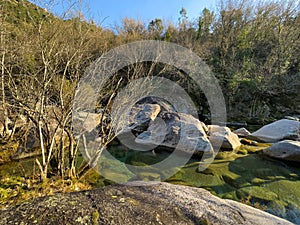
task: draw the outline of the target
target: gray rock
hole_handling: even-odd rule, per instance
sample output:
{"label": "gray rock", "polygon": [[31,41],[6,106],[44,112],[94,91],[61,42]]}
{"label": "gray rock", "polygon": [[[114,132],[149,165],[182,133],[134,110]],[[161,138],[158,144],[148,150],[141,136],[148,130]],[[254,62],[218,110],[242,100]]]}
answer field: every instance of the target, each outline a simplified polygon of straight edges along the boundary
{"label": "gray rock", "polygon": [[207,129],[206,125],[191,115],[176,112],[175,108],[169,103],[161,98],[151,97],[147,97],[136,104],[131,110],[127,120],[121,128],[118,135],[119,141],[121,138],[123,144],[132,149],[146,151],[158,147],[172,151],[176,148],[182,152],[186,152],[191,153],[192,151],[196,153],[210,152],[213,153],[213,149],[206,135]]}
{"label": "gray rock", "polygon": [[207,137],[202,124],[199,120],[190,115],[185,114],[181,113],[165,113],[151,124],[146,131],[137,136],[135,140],[137,144],[154,145],[159,145],[168,147],[173,148],[177,148],[183,151],[195,151],[195,153],[200,152],[213,152],[212,147]]}
{"label": "gray rock", "polygon": [[294,140],[299,140],[300,138],[300,122],[298,121],[290,120],[286,119],[282,119],[262,127],[258,130],[251,134],[251,137],[255,139],[261,140],[261,141],[274,143],[285,139]]}
{"label": "gray rock", "polygon": [[131,110],[131,114],[129,117],[129,121],[128,121],[130,129],[134,130],[138,132],[143,132],[149,125],[150,121],[154,121],[158,114],[160,113],[161,109],[160,105],[156,104],[141,104],[134,106]]}
{"label": "gray rock", "polygon": [[40,141],[39,137],[38,130],[32,126],[28,126],[29,128],[26,134],[25,136],[24,134],[24,142],[19,146],[18,151],[21,153],[23,153],[27,151],[28,150],[35,148],[40,147]]}
{"label": "gray rock", "polygon": [[222,149],[226,149],[233,150],[238,149],[241,145],[241,143],[238,137],[235,133],[226,131],[225,132],[219,131],[221,132],[215,132],[210,135],[209,138],[210,141],[213,146],[221,146]]}
{"label": "gray rock", "polygon": [[229,128],[225,126],[213,125],[208,125],[208,128],[209,140],[214,147],[221,147],[222,149],[226,149],[233,150],[238,148],[242,145],[241,144],[237,135],[232,132],[231,132],[230,128]]}
{"label": "gray rock", "polygon": [[246,137],[250,135],[251,134],[247,129],[243,127],[244,128],[240,128],[238,129],[233,131],[233,133],[237,134],[239,137]]}
{"label": "gray rock", "polygon": [[0,210],[1,215],[0,220],[0,225],[19,224],[103,224],[107,225],[114,224],[188,224],[199,224],[230,225],[242,224],[249,225],[289,225],[293,223],[251,207],[231,200],[220,199],[203,189],[158,182],[133,182],[126,185],[116,185],[110,186],[100,189],[82,192],[63,194],[58,194],[41,198],[4,210]]}
{"label": "gray rock", "polygon": [[279,142],[266,149],[263,150],[263,153],[268,156],[276,158],[281,159],[292,161],[300,162],[300,143],[299,141],[285,140],[280,142]]}

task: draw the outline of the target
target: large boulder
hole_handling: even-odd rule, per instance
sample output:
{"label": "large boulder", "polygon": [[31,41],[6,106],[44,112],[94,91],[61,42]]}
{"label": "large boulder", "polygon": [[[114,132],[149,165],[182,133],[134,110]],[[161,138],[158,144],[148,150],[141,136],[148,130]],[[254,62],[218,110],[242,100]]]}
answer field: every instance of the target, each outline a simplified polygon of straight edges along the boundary
{"label": "large boulder", "polygon": [[251,134],[251,137],[255,139],[261,140],[261,141],[273,143],[276,142],[286,139],[293,140],[299,140],[300,138],[300,123],[299,121],[284,119],[282,119],[262,127],[258,130]]}
{"label": "large boulder", "polygon": [[118,137],[124,145],[130,148],[134,148],[136,150],[149,150],[157,147],[166,149],[172,151],[176,148],[182,152],[193,152],[198,153],[209,152],[213,153],[213,149],[206,135],[207,126],[191,115],[177,112],[175,108],[168,102],[160,98],[150,96],[138,102],[132,108],[125,122],[121,127]]}
{"label": "large boulder", "polygon": [[133,182],[126,185],[118,185],[108,186],[104,188],[89,191],[65,194],[58,194],[41,198],[4,210],[0,210],[1,215],[0,220],[0,225],[19,224],[71,224],[138,224],[195,224],[234,225],[238,224],[253,225],[290,225],[293,223],[246,205],[230,200],[221,199],[213,195],[209,192],[203,189],[158,182]]}
{"label": "large boulder", "polygon": [[298,162],[300,162],[300,143],[299,141],[285,140],[280,142],[279,142],[266,149],[263,150],[263,153],[268,156],[276,158],[281,159]]}
{"label": "large boulder", "polygon": [[138,137],[134,140],[139,144],[162,146],[165,146],[171,148],[177,148],[183,151],[195,151],[195,153],[206,152],[213,152],[212,147],[207,137],[202,124],[199,120],[190,115],[185,114],[181,113],[170,113],[166,112],[157,119],[152,123],[150,125],[147,130],[137,136]]}

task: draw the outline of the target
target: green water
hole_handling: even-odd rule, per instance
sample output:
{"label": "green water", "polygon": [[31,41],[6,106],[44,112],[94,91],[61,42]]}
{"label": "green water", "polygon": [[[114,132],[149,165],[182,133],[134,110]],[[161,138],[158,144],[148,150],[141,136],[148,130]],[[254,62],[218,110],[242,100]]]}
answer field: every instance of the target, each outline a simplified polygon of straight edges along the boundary
{"label": "green water", "polygon": [[[258,147],[250,146],[242,146],[238,152],[220,152],[211,165],[205,170],[198,173],[199,157],[194,157],[182,168],[173,168],[179,171],[169,178],[170,171],[161,171],[155,168],[154,164],[162,161],[171,155],[169,152],[162,151],[136,152],[112,147],[109,152],[119,160],[113,160],[106,157],[101,157],[99,171],[101,171],[102,176],[95,172],[90,174],[87,178],[94,187],[97,188],[114,182],[103,178],[108,177],[123,182],[130,180],[149,180],[166,181],[174,184],[178,184],[204,188],[208,190],[212,193],[222,198],[232,199],[238,201],[251,205],[291,221],[300,225],[300,166],[296,164],[292,164],[268,158],[262,155],[260,151],[269,145],[263,144]],[[6,176],[12,175],[29,176],[37,171],[33,158],[0,166],[0,178]],[[138,174],[127,168],[127,164],[138,166],[143,168]]]}
{"label": "green water", "polygon": [[[242,202],[287,219],[297,224],[300,224],[300,164],[284,162],[269,158],[262,154],[261,150],[269,146],[268,144],[261,144],[257,147],[251,146],[242,146],[238,152],[220,152],[211,165],[204,171],[198,172],[198,167],[200,158],[192,158],[187,165],[182,168],[175,174],[171,177],[167,178],[166,181],[174,184],[178,184],[204,188],[208,190],[212,193],[222,198],[230,199]],[[170,155],[170,153],[164,152],[135,152],[127,151],[127,153],[112,149],[111,153],[127,164],[143,166],[148,169],[131,177],[131,180],[137,179],[150,180],[165,180],[165,171],[160,171],[151,166],[153,164],[160,162]],[[124,167],[120,173],[126,174]],[[115,170],[114,174],[119,174]],[[128,174],[133,171],[127,171]],[[144,166],[151,165],[149,167]]]}

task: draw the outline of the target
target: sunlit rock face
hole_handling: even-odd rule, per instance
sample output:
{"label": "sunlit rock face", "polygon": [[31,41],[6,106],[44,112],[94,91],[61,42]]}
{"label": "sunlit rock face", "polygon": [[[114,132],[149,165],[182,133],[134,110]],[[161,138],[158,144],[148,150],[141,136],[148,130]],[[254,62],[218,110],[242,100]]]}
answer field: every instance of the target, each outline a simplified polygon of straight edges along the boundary
{"label": "sunlit rock face", "polygon": [[282,119],[269,124],[264,126],[258,130],[251,134],[251,137],[266,142],[270,142],[272,143],[287,139],[292,140],[299,140],[300,138],[300,122],[298,121],[286,119]]}
{"label": "sunlit rock face", "polygon": [[[191,115],[183,113],[177,112],[171,104],[160,98],[149,97],[142,100],[144,101],[139,102],[131,109],[130,114],[127,119],[127,125],[122,127],[123,128],[119,135],[124,139],[133,144],[139,145],[139,147],[143,146],[161,146],[169,148],[169,150],[176,149],[185,152],[189,152],[193,151],[196,153],[213,152],[213,149],[207,137],[205,124],[200,121]],[[130,142],[129,139],[135,139]]]}

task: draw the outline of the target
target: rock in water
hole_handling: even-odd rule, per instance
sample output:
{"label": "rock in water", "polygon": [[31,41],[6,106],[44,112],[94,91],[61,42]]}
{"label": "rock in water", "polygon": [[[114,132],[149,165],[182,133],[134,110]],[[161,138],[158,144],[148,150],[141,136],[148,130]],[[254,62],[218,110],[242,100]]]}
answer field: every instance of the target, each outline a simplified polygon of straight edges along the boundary
{"label": "rock in water", "polygon": [[139,144],[162,146],[165,146],[171,148],[177,148],[182,151],[195,151],[195,153],[204,152],[213,152],[212,146],[207,138],[206,133],[203,128],[202,123],[197,119],[190,115],[185,114],[181,113],[174,113],[165,113],[161,115],[160,119],[156,120],[150,125],[146,131],[137,136],[135,141]]}
{"label": "rock in water", "polygon": [[258,142],[244,138],[241,138],[240,141],[242,144],[247,145],[258,146]]}
{"label": "rock in water", "polygon": [[280,141],[285,139],[294,140],[299,140],[300,138],[300,122],[298,121],[290,120],[286,119],[282,119],[262,127],[258,130],[251,134],[251,137],[266,142],[270,142],[272,143]]}
{"label": "rock in water", "polygon": [[221,148],[224,149],[233,150],[238,149],[241,145],[241,143],[237,135],[232,132],[217,132],[210,135],[209,138],[210,141],[213,146],[215,145],[220,146],[220,142],[221,144]]}
{"label": "rock in water", "polygon": [[241,145],[240,141],[238,137],[235,133],[231,132],[230,128],[222,126],[214,125],[209,125],[208,127],[209,139],[212,145],[215,146],[221,146],[222,149],[227,149],[231,150],[238,149]]}
{"label": "rock in water", "polygon": [[279,142],[268,148],[263,150],[263,153],[271,157],[287,160],[291,161],[300,162],[300,143],[299,141],[285,140],[280,142]]}
{"label": "rock in water", "polygon": [[41,198],[4,210],[0,210],[1,215],[0,220],[0,225],[17,224],[38,224],[42,225],[55,224],[101,224],[105,225],[128,224],[168,224],[172,225],[177,224],[194,224],[235,225],[239,224],[252,225],[293,225],[288,221],[251,207],[231,200],[220,199],[209,192],[203,189],[158,182],[133,182],[126,185],[118,185],[108,186],[104,188],[82,192],[63,194],[58,194]]}
{"label": "rock in water", "polygon": [[173,151],[175,148],[182,152],[195,153],[203,154],[203,152],[208,152],[213,153],[213,149],[207,137],[207,126],[191,115],[183,113],[177,112],[175,108],[170,103],[159,98],[151,97],[147,97],[136,104],[131,110],[126,121],[121,128],[118,137],[123,139],[122,143],[139,150],[152,149],[158,147],[166,147],[166,149]]}

